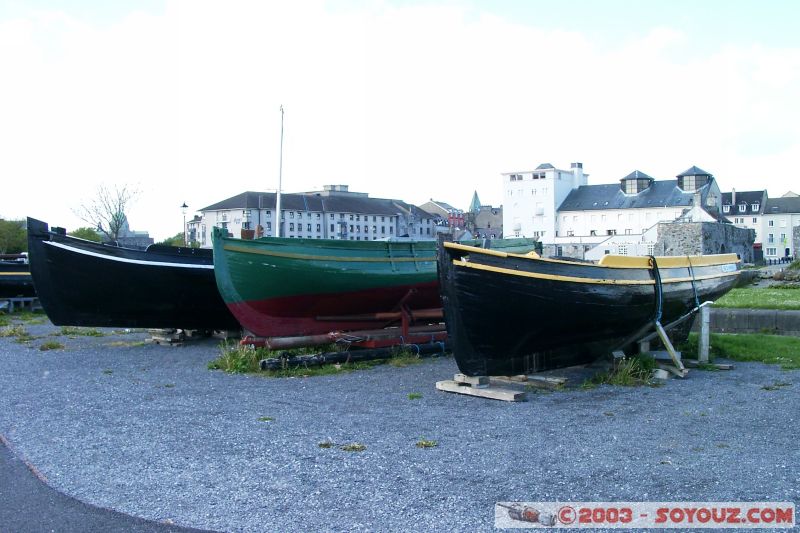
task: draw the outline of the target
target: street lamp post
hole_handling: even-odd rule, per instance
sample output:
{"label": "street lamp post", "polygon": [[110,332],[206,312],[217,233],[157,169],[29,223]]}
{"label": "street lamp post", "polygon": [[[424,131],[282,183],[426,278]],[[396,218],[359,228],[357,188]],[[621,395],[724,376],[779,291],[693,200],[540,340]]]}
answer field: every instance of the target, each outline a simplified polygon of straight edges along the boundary
{"label": "street lamp post", "polygon": [[188,207],[186,203],[184,201],[183,204],[180,206],[182,211],[183,217],[183,224],[184,242],[184,246],[188,246],[187,235],[186,220],[186,216]]}

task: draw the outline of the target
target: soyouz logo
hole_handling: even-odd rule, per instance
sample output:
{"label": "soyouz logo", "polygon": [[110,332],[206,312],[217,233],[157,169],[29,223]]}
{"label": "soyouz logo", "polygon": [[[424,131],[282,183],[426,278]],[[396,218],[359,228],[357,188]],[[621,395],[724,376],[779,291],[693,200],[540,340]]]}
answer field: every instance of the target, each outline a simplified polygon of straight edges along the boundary
{"label": "soyouz logo", "polygon": [[788,529],[796,526],[795,504],[791,502],[498,502],[495,506],[495,527],[500,528],[636,528],[666,529],[709,528],[757,528]]}

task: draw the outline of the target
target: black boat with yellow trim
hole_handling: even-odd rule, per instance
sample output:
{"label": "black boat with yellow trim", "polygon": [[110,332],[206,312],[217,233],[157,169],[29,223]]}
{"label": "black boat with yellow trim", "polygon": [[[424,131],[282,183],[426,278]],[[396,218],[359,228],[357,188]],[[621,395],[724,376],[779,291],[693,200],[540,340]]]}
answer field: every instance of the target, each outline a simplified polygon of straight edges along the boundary
{"label": "black boat with yellow trim", "polygon": [[535,253],[521,255],[445,242],[439,256],[439,280],[446,323],[459,370],[469,376],[523,374],[586,363],[636,340],[636,335],[656,321],[670,322],[699,306],[700,302],[717,299],[733,287],[739,274],[738,257],[734,254],[664,257],[605,256],[598,263],[538,257]]}
{"label": "black boat with yellow trim", "polygon": [[239,330],[239,324],[227,309],[216,287],[211,250],[153,245],[144,250],[108,245],[68,236],[63,228],[49,228],[45,222],[28,218],[28,245],[31,272],[42,307],[54,325],[205,330]]}
{"label": "black boat with yellow trim", "polygon": [[35,296],[34,284],[30,272],[27,256],[20,254],[5,254],[0,257],[0,298],[31,297]]}

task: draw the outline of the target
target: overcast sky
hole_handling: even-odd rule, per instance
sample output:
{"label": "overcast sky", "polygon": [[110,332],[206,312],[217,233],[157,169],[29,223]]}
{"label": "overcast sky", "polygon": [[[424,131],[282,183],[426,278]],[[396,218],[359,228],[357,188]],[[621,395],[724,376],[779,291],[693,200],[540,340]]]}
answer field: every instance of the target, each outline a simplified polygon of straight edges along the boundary
{"label": "overcast sky", "polygon": [[714,174],[723,191],[767,189],[772,197],[800,189],[800,32],[800,1],[659,0],[353,1],[250,1],[0,0],[0,217],[33,216],[70,229],[84,225],[72,211],[92,198],[99,184],[128,184],[142,191],[129,214],[130,225],[160,240],[182,231],[181,203],[186,202],[192,211],[247,190],[276,190],[279,172],[281,105],[285,108],[283,191],[319,190],[324,184],[348,184],[350,189],[421,205],[432,197],[466,209],[475,189],[484,205],[502,203],[502,172],[529,170],[546,161],[562,169],[580,160],[592,184],[615,182],[635,169],[666,180],[694,165]]}

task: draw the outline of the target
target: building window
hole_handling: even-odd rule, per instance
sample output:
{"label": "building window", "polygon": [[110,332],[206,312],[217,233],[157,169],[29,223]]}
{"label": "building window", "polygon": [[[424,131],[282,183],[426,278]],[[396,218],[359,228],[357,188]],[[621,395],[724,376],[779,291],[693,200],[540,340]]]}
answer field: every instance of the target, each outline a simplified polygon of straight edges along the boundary
{"label": "building window", "polygon": [[768,248],[770,247],[766,248],[766,255],[770,256],[774,256],[777,255],[776,248]]}
{"label": "building window", "polygon": [[271,218],[271,210],[267,210],[265,213],[265,217],[267,218]]}
{"label": "building window", "polygon": [[567,232],[567,236],[574,236],[574,231],[572,230],[568,230]]}
{"label": "building window", "polygon": [[730,205],[723,205],[723,211],[724,213],[728,213],[730,210]]}
{"label": "building window", "polygon": [[626,235],[630,235],[632,232],[632,230],[628,228],[629,229],[625,229],[625,233]]}
{"label": "building window", "polygon": [[752,211],[756,212],[759,210],[760,204],[758,203],[753,203],[751,206]]}
{"label": "building window", "polygon": [[290,223],[289,228],[290,231],[294,231],[294,223]]}
{"label": "building window", "polygon": [[373,233],[377,233],[377,226],[373,225],[372,229]]}
{"label": "building window", "polygon": [[316,230],[317,232],[321,231],[321,224],[317,224],[316,226]]}
{"label": "building window", "polygon": [[335,226],[334,224],[330,224],[330,232],[335,232]]}
{"label": "building window", "polygon": [[355,218],[356,221],[360,221],[360,216],[358,213]]}
{"label": "building window", "polygon": [[774,243],[774,235],[770,233],[769,235],[768,233],[768,243]]}
{"label": "building window", "polygon": [[786,234],[784,233],[782,233],[780,238],[780,242],[785,243],[786,241]]}
{"label": "building window", "polygon": [[757,218],[755,217],[752,218],[752,223],[755,224],[757,224]]}
{"label": "building window", "polygon": [[745,212],[746,210],[747,205],[745,204],[740,204],[739,207],[739,212]]}
{"label": "building window", "polygon": [[308,223],[310,224],[307,224],[307,231],[312,231],[312,224]]}
{"label": "building window", "polygon": [[627,245],[625,244],[620,244],[618,247],[618,254],[621,255],[626,255],[628,254]]}
{"label": "building window", "polygon": [[294,219],[295,215],[295,213],[294,212],[290,212],[290,218],[293,219]]}
{"label": "building window", "polygon": [[349,232],[352,233],[353,231],[353,225],[349,225]]}
{"label": "building window", "polygon": [[607,235],[616,235],[617,233],[616,229],[611,229],[607,230]]}
{"label": "building window", "polygon": [[268,230],[270,233],[272,229],[271,226],[271,222],[267,221],[265,224],[266,224],[265,228],[267,232]]}
{"label": "building window", "polygon": [[768,226],[770,227],[774,227],[774,220],[769,220],[768,222]]}
{"label": "building window", "polygon": [[590,236],[596,236],[596,230],[590,230]]}

